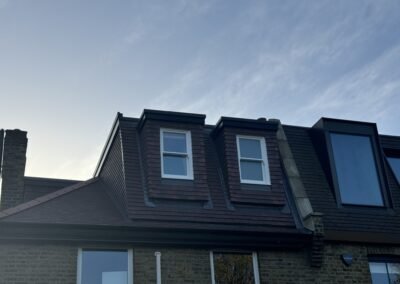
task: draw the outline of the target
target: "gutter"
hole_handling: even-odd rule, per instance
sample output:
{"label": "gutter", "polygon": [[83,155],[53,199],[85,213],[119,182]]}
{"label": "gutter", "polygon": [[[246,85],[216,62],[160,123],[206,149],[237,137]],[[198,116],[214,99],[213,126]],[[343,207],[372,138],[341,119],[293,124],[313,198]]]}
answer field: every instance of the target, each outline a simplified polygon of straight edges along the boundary
{"label": "gutter", "polygon": [[185,229],[160,229],[140,227],[99,225],[86,225],[42,224],[7,222],[0,222],[0,241],[17,241],[54,242],[66,242],[79,243],[83,242],[100,243],[120,243],[148,246],[183,247],[212,248],[225,248],[240,247],[244,249],[260,249],[281,248],[296,249],[303,248],[309,244],[312,240],[312,234],[286,234],[254,233],[250,232],[240,233],[224,230],[220,231]]}

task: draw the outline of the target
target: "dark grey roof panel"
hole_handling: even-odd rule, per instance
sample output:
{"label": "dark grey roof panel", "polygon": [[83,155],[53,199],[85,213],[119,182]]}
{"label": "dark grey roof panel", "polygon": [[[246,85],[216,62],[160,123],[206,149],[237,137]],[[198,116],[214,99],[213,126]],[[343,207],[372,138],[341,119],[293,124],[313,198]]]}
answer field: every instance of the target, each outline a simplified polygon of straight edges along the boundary
{"label": "dark grey roof panel", "polygon": [[106,192],[105,186],[100,179],[85,181],[82,186],[77,185],[65,188],[20,205],[7,211],[0,212],[3,214],[11,213],[9,215],[2,218],[1,221],[10,222],[38,223],[53,224],[74,224],[97,225],[121,225],[125,224],[125,220]]}
{"label": "dark grey roof panel", "polygon": [[24,177],[24,202],[26,202],[55,191],[74,184],[81,182],[76,180],[54,179],[49,178],[31,177]]}

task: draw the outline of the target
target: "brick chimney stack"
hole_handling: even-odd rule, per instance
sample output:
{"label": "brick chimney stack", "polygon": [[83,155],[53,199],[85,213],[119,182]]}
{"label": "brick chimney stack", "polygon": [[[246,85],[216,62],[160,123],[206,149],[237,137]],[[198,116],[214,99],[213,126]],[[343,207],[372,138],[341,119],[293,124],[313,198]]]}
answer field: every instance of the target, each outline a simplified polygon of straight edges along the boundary
{"label": "brick chimney stack", "polygon": [[3,150],[0,150],[1,158],[1,167],[0,171],[1,175],[0,186],[1,184],[0,207],[0,211],[17,205],[23,202],[24,194],[24,177],[26,161],[27,139],[27,132],[16,129],[14,130],[0,130],[0,145]]}

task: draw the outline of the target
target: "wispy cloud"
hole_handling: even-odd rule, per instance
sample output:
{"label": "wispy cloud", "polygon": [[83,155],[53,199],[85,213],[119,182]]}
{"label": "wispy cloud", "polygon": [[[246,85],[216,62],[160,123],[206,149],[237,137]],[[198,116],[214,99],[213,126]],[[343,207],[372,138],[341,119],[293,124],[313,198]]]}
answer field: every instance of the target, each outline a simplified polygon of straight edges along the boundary
{"label": "wispy cloud", "polygon": [[[163,93],[150,103],[161,108],[207,113],[210,122],[214,122],[221,114],[251,117],[263,116],[274,116],[291,123],[310,124],[319,116],[328,115],[371,120],[387,120],[397,114],[388,112],[390,106],[397,101],[400,81],[396,67],[400,62],[399,42],[393,39],[400,35],[394,28],[400,21],[386,18],[391,8],[371,2],[356,11],[342,5],[333,9],[329,3],[316,4],[307,8],[286,6],[276,8],[281,11],[268,11],[268,6],[253,8],[242,12],[252,20],[247,21],[240,16],[236,25],[244,27],[239,31],[225,31],[251,45],[257,32],[264,36],[257,39],[257,49],[250,49],[253,53],[248,61],[235,64],[225,62],[228,57],[223,53],[216,63],[214,50],[204,50],[181,72]],[[291,15],[282,22],[269,22],[270,28],[260,29],[260,21],[265,21],[267,13],[287,13]],[[222,43],[223,38],[218,34],[209,40]],[[385,36],[382,27],[395,32]],[[282,42],[272,41],[280,35]],[[365,108],[375,115],[366,114]],[[296,12],[302,12],[301,18]],[[245,57],[249,54],[237,55]],[[293,24],[294,28],[287,28]]]}
{"label": "wispy cloud", "polygon": [[[90,151],[74,146],[78,153],[74,156],[58,149],[51,149],[51,157],[42,158],[49,151],[48,133],[59,133],[60,121],[73,123],[93,118],[97,123],[119,111],[129,115],[137,115],[146,107],[207,114],[207,123],[215,123],[221,115],[255,118],[262,116],[280,118],[284,123],[311,125],[321,116],[327,116],[376,121],[383,132],[400,134],[399,113],[400,98],[400,2],[391,0],[339,1],[218,1],[185,0],[157,1],[102,1],[92,5],[84,1],[62,1],[42,0],[40,6],[31,1],[12,2],[0,0],[1,13],[0,22],[0,93],[6,104],[19,106],[0,111],[0,120],[13,123],[16,118],[33,117],[31,126],[49,122],[45,114],[39,122],[38,114],[55,113],[63,103],[64,112],[57,111],[57,121],[51,121],[42,133],[36,133],[30,144],[31,157],[29,163],[32,174],[79,178],[91,176],[100,151]],[[90,126],[80,138],[88,145],[98,145],[98,129]],[[58,146],[66,142],[61,136],[53,135],[52,143]],[[21,108],[20,100],[33,102]],[[71,110],[74,118],[71,122]]]}
{"label": "wispy cloud", "polygon": [[366,65],[361,68],[345,74],[342,78],[338,79],[321,92],[313,97],[312,101],[305,106],[300,108],[295,114],[303,120],[307,120],[307,114],[312,113],[328,116],[339,116],[349,118],[372,121],[380,121],[396,119],[400,118],[398,112],[393,109],[393,106],[400,105],[400,71],[395,67],[400,65],[400,46],[397,46],[372,62]]}

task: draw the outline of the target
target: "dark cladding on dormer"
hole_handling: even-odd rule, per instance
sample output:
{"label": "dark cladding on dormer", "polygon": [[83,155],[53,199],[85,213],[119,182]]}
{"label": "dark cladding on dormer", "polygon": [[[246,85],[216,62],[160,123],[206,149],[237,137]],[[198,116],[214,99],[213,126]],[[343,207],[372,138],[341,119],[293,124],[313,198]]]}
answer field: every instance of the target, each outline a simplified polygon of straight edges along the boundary
{"label": "dark cladding on dormer", "polygon": [[[305,241],[310,241],[310,232],[304,228],[291,199],[288,185],[283,186],[281,163],[276,143],[277,122],[270,121],[240,120],[242,134],[253,134],[259,137],[271,136],[264,142],[267,146],[270,165],[272,188],[243,188],[243,196],[236,195],[238,201],[234,201],[222,174],[224,168],[218,157],[217,143],[212,133],[217,133],[215,125],[204,125],[205,115],[145,110],[140,119],[118,115],[108,140],[95,175],[104,183],[110,195],[132,224],[150,229],[167,230],[166,236],[171,237],[171,229],[175,228],[184,233],[195,230],[209,230],[225,236],[231,236],[233,231],[242,232],[248,236],[237,237],[237,241],[242,245],[252,246],[256,243],[264,247],[271,243],[271,238],[276,239],[279,246],[287,246],[291,242],[298,246]],[[175,135],[173,131],[177,133],[190,133],[193,159],[193,179],[181,179],[162,175],[161,162],[161,154],[176,154],[184,158],[190,151],[182,135]],[[173,133],[164,141],[167,147],[161,147],[160,132],[164,129]],[[197,239],[206,239],[214,243],[216,240],[208,236],[206,231],[202,233],[194,233]],[[189,241],[191,236],[180,236],[179,242]],[[229,124],[231,119],[222,119]],[[172,145],[174,138],[178,145]],[[225,125],[222,129],[233,128]],[[176,171],[172,175],[183,173]],[[233,166],[238,170],[238,163]],[[244,157],[248,158],[248,152]]]}
{"label": "dark cladding on dormer", "polygon": [[143,128],[146,122],[150,120],[154,121],[167,122],[182,124],[190,124],[203,125],[204,127],[206,115],[200,114],[187,113],[179,112],[165,111],[145,109],[144,110],[141,116],[137,127],[139,131]]}
{"label": "dark cladding on dormer", "polygon": [[326,174],[336,197],[338,206],[351,205],[382,207],[389,205],[383,158],[377,130],[376,124],[370,123],[325,118],[321,118],[313,127],[310,132],[317,152]]}
{"label": "dark cladding on dormer", "polygon": [[[224,179],[228,189],[230,199],[233,203],[281,206],[285,204],[285,197],[283,183],[283,172],[281,166],[276,134],[278,127],[278,123],[276,120],[256,119],[246,119],[227,117],[221,117],[216,126],[212,134],[218,150],[218,155],[222,166]],[[252,182],[241,176],[241,160],[242,156],[238,154],[240,150],[240,139],[247,139],[245,138],[253,139],[255,147],[267,147],[260,150],[266,150],[266,155],[256,155],[254,162],[260,162],[264,161],[264,174],[268,174],[268,178],[265,177],[258,182],[256,176]],[[253,169],[257,170],[255,164]]]}
{"label": "dark cladding on dormer", "polygon": [[[204,135],[204,129],[205,115],[197,114],[152,110],[144,110],[137,127],[139,134],[142,159],[145,176],[147,191],[149,198],[176,200],[208,201],[209,195],[205,171],[206,171]],[[168,152],[169,149],[164,145],[167,137],[174,138],[181,138],[187,146],[179,153]],[[171,165],[175,159],[184,161],[190,158],[190,160],[184,168],[178,169],[178,173],[169,173],[163,166]]]}

